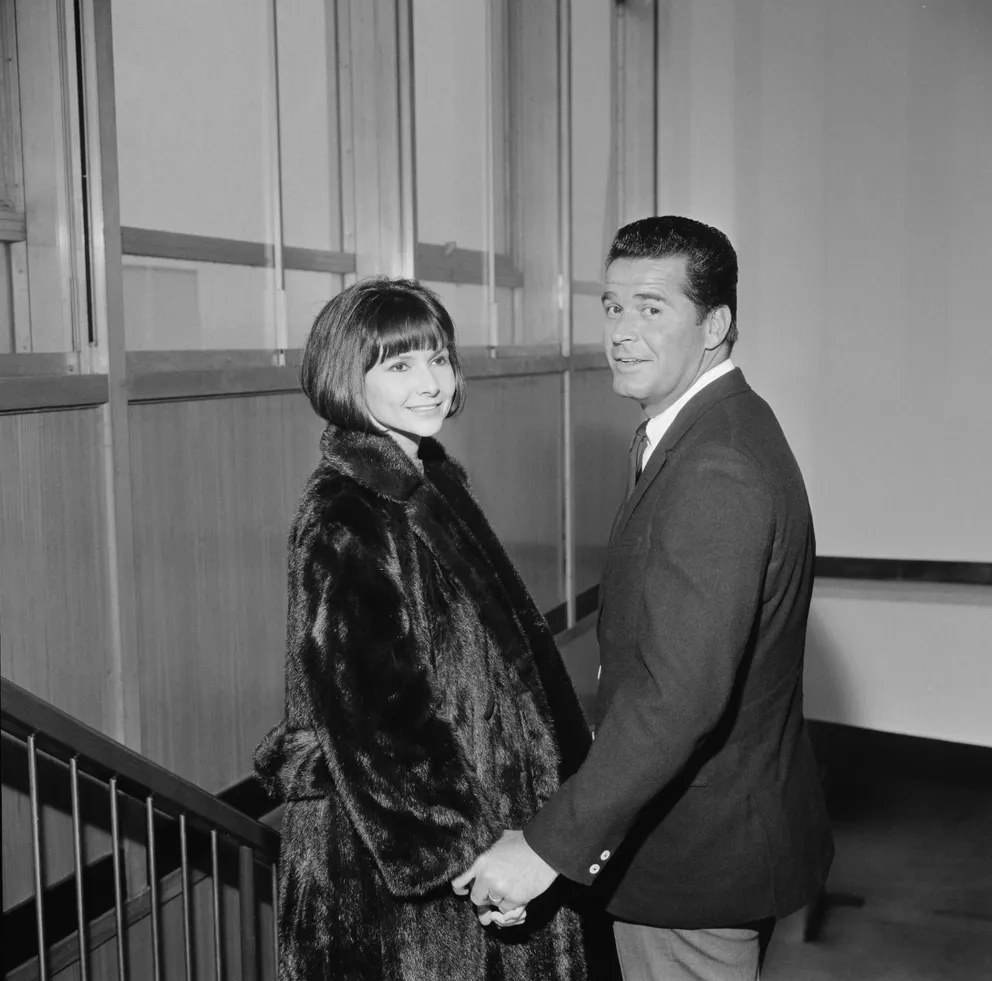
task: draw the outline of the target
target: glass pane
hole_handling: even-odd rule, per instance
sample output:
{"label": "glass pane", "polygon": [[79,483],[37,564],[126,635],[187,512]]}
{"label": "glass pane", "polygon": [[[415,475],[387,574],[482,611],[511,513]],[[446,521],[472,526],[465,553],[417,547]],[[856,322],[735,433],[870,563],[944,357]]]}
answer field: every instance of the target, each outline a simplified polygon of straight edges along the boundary
{"label": "glass pane", "polygon": [[535,3],[531,0],[507,0],[507,141],[509,145],[509,195],[511,203],[513,265],[524,279],[514,310],[513,337],[516,344],[558,344],[561,334],[558,295],[561,266],[559,247],[560,220],[559,139],[558,12],[556,3]]}
{"label": "glass pane", "polygon": [[[462,312],[469,343],[508,345],[558,344],[561,332],[558,304],[559,240],[557,6],[510,0],[420,0],[413,5],[416,163],[418,242],[447,248],[446,256],[481,289],[459,287],[452,304]],[[418,255],[417,275],[432,282],[445,277],[437,266]],[[495,310],[486,305],[484,285],[488,282],[490,254],[495,259]],[[492,319],[497,327],[493,338],[487,325]]]}
{"label": "glass pane", "polygon": [[522,318],[520,305],[524,296],[520,288],[512,288],[497,287],[495,291],[496,313],[498,328],[498,345],[522,345],[529,341],[521,332]]}
{"label": "glass pane", "polygon": [[0,0],[0,238],[3,242],[0,329],[0,351],[20,353],[68,352],[80,348],[89,339],[79,143],[77,60],[73,26],[61,5]]}
{"label": "glass pane", "polygon": [[[572,221],[572,279],[599,282],[603,275],[603,262],[617,225],[611,153],[614,144],[613,131],[611,40],[611,23],[614,16],[613,5],[596,0],[571,0],[571,35]],[[574,334],[575,343],[583,343]]]}
{"label": "glass pane", "polygon": [[275,347],[272,277],[272,269],[126,256],[123,261],[124,308],[127,348],[133,350],[267,349]]}
{"label": "glass pane", "polygon": [[334,296],[342,290],[344,277],[339,274],[321,273],[296,270],[285,270],[285,277],[289,348],[302,347],[317,315],[326,303]]}
{"label": "glass pane", "polygon": [[0,243],[0,354],[7,354],[12,352],[14,343],[13,326],[13,315],[9,260],[9,246],[5,243]]}
{"label": "glass pane", "polygon": [[[272,62],[271,7],[265,0],[176,0],[165,5],[157,0],[131,0],[114,8],[114,54],[122,226],[257,243],[272,243],[275,112],[270,66]],[[273,268],[247,268],[221,263],[129,260],[128,342],[148,348],[271,347],[276,346]],[[171,297],[165,307],[158,306],[164,295]]]}
{"label": "glass pane", "polygon": [[584,294],[573,293],[571,298],[572,306],[572,335],[573,343],[577,345],[602,345],[605,315],[600,297]]}
{"label": "glass pane", "polygon": [[[489,345],[487,313],[488,293],[482,286],[471,284],[459,284],[425,280],[425,285],[436,291],[453,321],[456,331],[456,341],[460,347],[483,347]],[[512,344],[512,333],[503,331],[503,326],[512,327],[515,291],[508,288],[498,287],[495,292],[498,319],[501,327],[499,344]]]}
{"label": "glass pane", "polygon": [[[495,254],[496,274],[495,300],[496,344],[520,344],[520,287],[507,284],[519,279],[512,251],[509,210],[512,197],[510,95],[508,84],[508,8],[506,0],[427,0],[413,4],[417,211],[418,241],[456,251],[460,270],[469,272],[475,282],[444,285],[437,283],[440,272],[418,260],[417,275],[432,282],[450,305],[465,345],[489,345],[492,341],[488,325],[491,315],[486,285],[490,272],[488,255]],[[487,51],[491,76],[487,80]]]}
{"label": "glass pane", "polygon": [[279,115],[282,186],[282,219],[285,245],[330,250],[342,250],[336,42],[333,5],[321,0],[276,0],[277,18],[279,93]]}
{"label": "glass pane", "polygon": [[462,415],[446,424],[440,436],[448,450],[467,468],[474,491],[492,525],[524,578],[539,607],[546,612],[564,601],[561,493],[562,376],[542,375],[469,380],[467,405]]}
{"label": "glass pane", "polygon": [[486,169],[486,92],[487,0],[420,0],[413,4],[415,148],[418,241],[439,244],[454,242],[461,249],[485,250]]}

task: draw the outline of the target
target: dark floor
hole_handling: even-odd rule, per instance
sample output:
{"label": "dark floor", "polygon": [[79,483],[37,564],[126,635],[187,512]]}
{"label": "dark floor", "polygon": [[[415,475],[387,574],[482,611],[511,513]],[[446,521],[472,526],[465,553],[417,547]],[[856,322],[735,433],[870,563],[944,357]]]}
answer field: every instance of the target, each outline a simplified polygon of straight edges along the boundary
{"label": "dark floor", "polygon": [[[803,942],[803,913],[780,922],[773,938],[761,979],[770,981],[992,981],[992,773],[952,766],[945,774],[930,764],[914,775],[908,766],[874,768],[870,759],[854,772],[836,775],[837,764],[828,769],[827,784],[838,851],[828,885],[830,892],[863,896],[863,907],[828,906],[817,941]],[[978,757],[977,764],[988,763],[988,757]]]}

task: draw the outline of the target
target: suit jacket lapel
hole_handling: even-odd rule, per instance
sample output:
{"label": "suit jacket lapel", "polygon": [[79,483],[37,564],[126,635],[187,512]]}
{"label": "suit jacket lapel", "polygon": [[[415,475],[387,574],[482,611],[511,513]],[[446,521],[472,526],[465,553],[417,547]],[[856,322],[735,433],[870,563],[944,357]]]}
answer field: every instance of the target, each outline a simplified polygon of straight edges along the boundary
{"label": "suit jacket lapel", "polygon": [[708,410],[728,397],[750,390],[740,369],[736,368],[705,387],[682,408],[658,445],[653,451],[630,497],[621,505],[611,531],[610,542],[611,547],[625,528],[638,504],[664,467],[668,455],[691,428]]}

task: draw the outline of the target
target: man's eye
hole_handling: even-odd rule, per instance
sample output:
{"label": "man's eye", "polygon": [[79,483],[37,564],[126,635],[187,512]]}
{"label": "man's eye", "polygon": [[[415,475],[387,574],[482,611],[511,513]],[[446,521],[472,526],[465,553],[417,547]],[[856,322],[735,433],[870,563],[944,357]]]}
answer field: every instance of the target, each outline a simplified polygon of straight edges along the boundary
{"label": "man's eye", "polygon": [[617,304],[607,304],[604,308],[606,315],[612,317],[619,316],[622,308]]}
{"label": "man's eye", "polygon": [[644,313],[650,316],[657,316],[661,314],[661,309],[655,306],[648,306],[642,309]]}

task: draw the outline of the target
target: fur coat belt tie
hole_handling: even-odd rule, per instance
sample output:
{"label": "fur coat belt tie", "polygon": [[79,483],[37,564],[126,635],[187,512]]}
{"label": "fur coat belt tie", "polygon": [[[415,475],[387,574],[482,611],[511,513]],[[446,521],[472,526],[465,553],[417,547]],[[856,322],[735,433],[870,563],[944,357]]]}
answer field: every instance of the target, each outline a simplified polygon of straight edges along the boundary
{"label": "fur coat belt tie", "polygon": [[288,729],[283,722],[269,731],[255,752],[254,765],[256,775],[270,796],[281,802],[326,798],[332,785],[330,774],[320,747],[316,731],[312,729]]}

